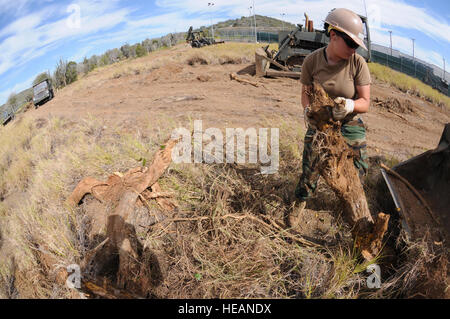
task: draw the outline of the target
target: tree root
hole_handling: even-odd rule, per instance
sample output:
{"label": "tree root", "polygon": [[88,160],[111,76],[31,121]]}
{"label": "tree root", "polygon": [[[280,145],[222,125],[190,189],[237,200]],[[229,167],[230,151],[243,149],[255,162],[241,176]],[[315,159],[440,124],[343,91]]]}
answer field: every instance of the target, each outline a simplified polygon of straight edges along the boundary
{"label": "tree root", "polygon": [[344,138],[341,133],[341,123],[333,120],[331,109],[335,107],[335,103],[326,93],[320,84],[314,83],[312,89],[309,93],[311,104],[311,115],[318,124],[318,132],[314,138],[313,143],[314,152],[318,154],[317,165],[320,174],[341,200],[344,207],[344,218],[351,226],[353,230],[352,233],[356,242],[356,246],[360,248],[365,259],[371,260],[377,256],[381,250],[383,237],[387,229],[389,218],[391,216],[380,213],[375,221],[371,216],[364,190],[353,162],[354,157],[352,149],[348,146]]}

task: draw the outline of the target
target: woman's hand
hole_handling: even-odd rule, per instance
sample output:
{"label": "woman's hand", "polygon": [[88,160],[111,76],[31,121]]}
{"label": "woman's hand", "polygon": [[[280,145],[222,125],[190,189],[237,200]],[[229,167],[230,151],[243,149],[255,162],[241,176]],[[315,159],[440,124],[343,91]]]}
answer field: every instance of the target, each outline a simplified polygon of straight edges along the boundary
{"label": "woman's hand", "polygon": [[355,103],[352,99],[348,99],[341,97],[337,97],[334,101],[336,104],[332,111],[334,120],[339,121],[343,120],[348,114],[353,113],[353,112],[355,108]]}

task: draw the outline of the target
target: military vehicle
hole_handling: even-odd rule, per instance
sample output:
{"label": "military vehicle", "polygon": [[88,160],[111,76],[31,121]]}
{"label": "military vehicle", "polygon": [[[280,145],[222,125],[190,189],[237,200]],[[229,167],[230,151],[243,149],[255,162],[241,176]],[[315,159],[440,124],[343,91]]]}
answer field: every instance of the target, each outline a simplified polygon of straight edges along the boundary
{"label": "military vehicle", "polygon": [[187,34],[186,41],[194,48],[200,48],[202,47],[211,45],[224,43],[224,41],[216,41],[214,38],[205,36],[204,32],[200,31],[193,31],[193,27],[191,26],[188,31]]}
{"label": "military vehicle", "polygon": [[8,123],[14,119],[14,114],[7,110],[4,110],[1,117],[1,124],[4,125],[8,124]]}
{"label": "military vehicle", "polygon": [[53,89],[51,84],[49,80],[45,78],[45,80],[33,86],[33,105],[34,103],[36,110],[40,105],[44,104],[52,99],[53,99],[54,95]]}

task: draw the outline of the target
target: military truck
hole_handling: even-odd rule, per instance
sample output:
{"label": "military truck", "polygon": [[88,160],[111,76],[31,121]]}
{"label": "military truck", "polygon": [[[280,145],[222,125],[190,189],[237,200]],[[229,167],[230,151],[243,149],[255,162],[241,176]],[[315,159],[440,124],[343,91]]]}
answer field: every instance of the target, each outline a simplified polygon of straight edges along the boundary
{"label": "military truck", "polygon": [[36,109],[41,105],[44,104],[52,99],[53,99],[54,95],[53,89],[51,83],[48,79],[45,79],[45,80],[33,86],[33,103]]}

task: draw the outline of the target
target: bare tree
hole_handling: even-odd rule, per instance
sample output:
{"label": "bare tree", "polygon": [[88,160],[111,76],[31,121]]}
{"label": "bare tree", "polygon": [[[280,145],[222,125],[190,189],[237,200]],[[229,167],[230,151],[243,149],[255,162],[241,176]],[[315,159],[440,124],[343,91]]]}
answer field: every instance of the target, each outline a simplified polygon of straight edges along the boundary
{"label": "bare tree", "polygon": [[13,114],[16,112],[18,105],[18,101],[17,94],[14,92],[12,92],[9,96],[7,102],[7,104],[9,108],[9,113]]}
{"label": "bare tree", "polygon": [[68,64],[67,61],[62,58],[61,57],[59,61],[57,64],[54,74],[55,83],[54,83],[56,88],[61,88],[66,86],[67,84],[66,76],[67,68]]}

